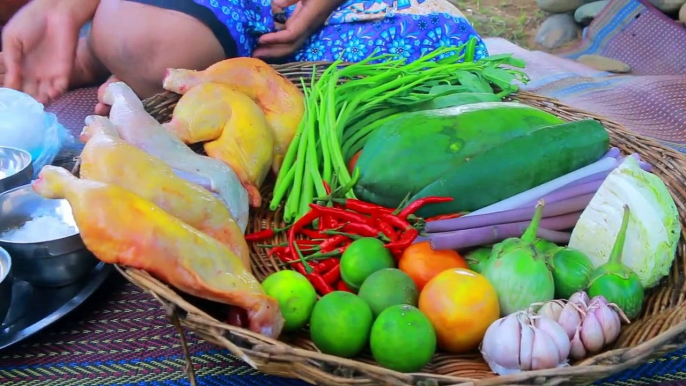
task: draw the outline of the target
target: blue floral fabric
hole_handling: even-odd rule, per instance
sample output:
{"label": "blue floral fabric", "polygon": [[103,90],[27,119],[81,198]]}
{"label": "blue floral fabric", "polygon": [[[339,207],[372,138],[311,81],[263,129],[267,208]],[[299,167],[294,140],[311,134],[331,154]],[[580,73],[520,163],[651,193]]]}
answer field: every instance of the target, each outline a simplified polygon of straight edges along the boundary
{"label": "blue floral fabric", "polygon": [[216,17],[225,24],[236,43],[238,56],[243,57],[250,57],[255,48],[258,40],[261,35],[276,31],[271,5],[271,0],[192,0],[196,3],[212,10]]}
{"label": "blue floral fabric", "polygon": [[405,57],[408,63],[439,47],[458,46],[468,41],[471,36],[477,38],[475,60],[488,56],[486,46],[465,18],[443,14],[419,15],[398,14],[378,21],[327,25],[311,37],[307,42],[294,56],[294,61],[333,61],[339,59],[350,62],[357,62],[367,57],[375,51],[380,54],[387,53]]}
{"label": "blue floral fabric", "polygon": [[[315,32],[290,60],[295,61],[333,61],[339,59],[350,62],[357,62],[367,57],[375,51],[379,54],[389,53],[405,57],[409,63],[438,47],[459,46],[474,36],[477,40],[475,60],[488,56],[486,46],[468,21],[458,13],[440,12],[413,12],[413,7],[420,8],[427,0],[348,0],[331,15],[325,25]],[[270,0],[193,0],[198,4],[209,7],[226,26],[237,43],[239,56],[251,56],[260,35],[275,31],[275,23]],[[286,18],[292,14],[294,7],[285,10]],[[434,3],[447,2],[447,0],[433,0]]]}

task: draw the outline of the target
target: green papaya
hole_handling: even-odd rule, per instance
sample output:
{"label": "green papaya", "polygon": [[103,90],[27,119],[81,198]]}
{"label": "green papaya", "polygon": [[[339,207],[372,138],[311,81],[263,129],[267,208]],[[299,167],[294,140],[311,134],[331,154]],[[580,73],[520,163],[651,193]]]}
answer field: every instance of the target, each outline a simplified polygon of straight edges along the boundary
{"label": "green papaya", "polygon": [[407,195],[417,193],[441,177],[486,151],[539,128],[565,122],[556,116],[527,105],[511,102],[483,102],[448,108],[395,114],[370,135],[356,164],[360,176],[353,191],[361,199],[390,207],[397,207]]}
{"label": "green papaya", "polygon": [[[347,130],[343,137],[342,152],[344,155],[346,162],[358,151],[363,148],[370,133],[378,128],[383,126],[386,122],[395,120],[407,113],[407,111],[412,112],[437,109],[441,109],[485,102],[502,102],[501,98],[492,93],[482,93],[462,92],[446,95],[442,95],[428,101],[409,106],[405,112],[399,112],[395,109],[380,111],[372,114],[364,118]],[[364,132],[359,131],[364,127]]]}
{"label": "green papaya", "polygon": [[602,125],[595,120],[587,119],[542,128],[512,139],[500,146],[489,149],[436,180],[410,198],[410,202],[423,197],[434,196],[447,196],[455,198],[452,202],[425,206],[416,213],[420,216],[427,217],[442,214],[476,210],[497,202],[537,186],[595,162],[602,157],[609,147],[609,135]]}

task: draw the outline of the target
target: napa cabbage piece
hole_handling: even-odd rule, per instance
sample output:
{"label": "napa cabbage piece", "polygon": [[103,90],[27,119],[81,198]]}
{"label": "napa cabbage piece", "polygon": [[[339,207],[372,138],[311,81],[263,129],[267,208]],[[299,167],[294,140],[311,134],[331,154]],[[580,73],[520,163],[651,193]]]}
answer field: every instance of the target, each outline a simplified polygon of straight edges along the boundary
{"label": "napa cabbage piece", "polygon": [[657,285],[660,279],[668,274],[675,255],[681,229],[677,208],[664,183],[659,177],[642,170],[634,157],[626,157],[625,161],[609,174],[582,214],[572,233],[569,246],[585,253],[596,267],[607,262],[622,221],[624,204],[629,206],[630,216],[622,258],[622,262],[637,273],[644,288],[649,288]]}

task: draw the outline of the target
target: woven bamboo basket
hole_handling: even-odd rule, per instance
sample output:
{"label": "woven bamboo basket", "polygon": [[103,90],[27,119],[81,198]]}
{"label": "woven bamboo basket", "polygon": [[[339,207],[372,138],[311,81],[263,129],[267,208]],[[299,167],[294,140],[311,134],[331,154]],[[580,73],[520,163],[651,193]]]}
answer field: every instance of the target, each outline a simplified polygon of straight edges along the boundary
{"label": "woven bamboo basket", "polygon": [[[616,343],[606,351],[565,368],[526,372],[519,374],[499,377],[493,374],[477,352],[466,355],[450,355],[438,352],[421,373],[404,374],[378,367],[368,355],[352,360],[326,355],[318,351],[309,339],[307,331],[284,336],[276,340],[224,323],[216,311],[216,306],[180,293],[140,270],[118,267],[119,271],[129,280],[155,297],[169,313],[173,323],[179,328],[184,343],[183,329],[192,331],[202,338],[226,348],[253,367],[268,374],[301,379],[316,385],[396,385],[401,386],[426,385],[587,384],[686,346],[686,298],[684,268],[686,245],[682,236],[670,275],[664,279],[660,286],[649,291],[642,314],[636,321],[625,327]],[[677,204],[683,229],[686,234],[686,159],[679,153],[652,140],[632,133],[613,122],[566,106],[552,99],[520,91],[513,99],[549,112],[569,121],[591,118],[600,121],[610,134],[612,144],[626,153],[638,152],[645,161],[653,164],[654,172],[664,180]],[[251,219],[247,232],[283,226],[280,210],[272,213],[267,207],[271,187],[267,185],[263,190],[265,206],[251,212]],[[160,122],[168,121],[179,98],[175,93],[163,93],[144,101],[147,111]],[[251,244],[252,270],[260,281],[272,273],[285,268],[277,260],[267,257],[264,251]],[[327,63],[299,63],[275,66],[281,74],[300,86],[300,77],[311,77],[313,66],[324,68]],[[183,344],[188,363],[187,370],[191,383],[195,384],[190,358]],[[284,242],[283,236],[278,236],[270,244]]]}

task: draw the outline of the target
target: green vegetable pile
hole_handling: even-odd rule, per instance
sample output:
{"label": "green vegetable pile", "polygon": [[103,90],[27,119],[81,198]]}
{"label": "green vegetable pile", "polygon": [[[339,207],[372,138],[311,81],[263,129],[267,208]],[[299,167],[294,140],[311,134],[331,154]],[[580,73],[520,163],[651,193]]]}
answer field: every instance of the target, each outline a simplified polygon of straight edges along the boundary
{"label": "green vegetable pile", "polygon": [[311,84],[303,86],[306,103],[306,111],[296,134],[289,148],[277,179],[269,209],[276,210],[285,199],[284,221],[292,222],[307,212],[314,197],[322,197],[327,194],[324,181],[333,189],[346,190],[346,197],[355,198],[351,188],[356,179],[347,170],[346,161],[363,147],[367,136],[387,118],[402,111],[435,108],[451,104],[451,100],[438,98],[462,98],[460,94],[474,94],[466,100],[480,101],[499,100],[518,90],[517,81],[525,83],[529,80],[524,73],[511,67],[524,68],[524,62],[509,55],[497,55],[474,62],[475,38],[461,46],[440,48],[409,64],[405,64],[405,59],[386,54],[380,55],[373,54],[362,62],[346,65],[340,60],[333,63],[318,77],[316,67],[313,71]]}

